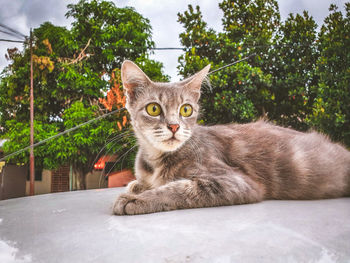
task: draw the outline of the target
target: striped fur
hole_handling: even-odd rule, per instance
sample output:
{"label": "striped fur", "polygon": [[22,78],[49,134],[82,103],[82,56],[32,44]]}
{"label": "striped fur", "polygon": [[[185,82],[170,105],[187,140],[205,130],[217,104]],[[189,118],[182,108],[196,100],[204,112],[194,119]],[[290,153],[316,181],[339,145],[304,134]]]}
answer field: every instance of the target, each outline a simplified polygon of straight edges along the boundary
{"label": "striped fur", "polygon": [[[253,203],[268,199],[310,199],[333,198],[350,195],[350,152],[340,145],[332,142],[324,136],[315,132],[303,133],[290,129],[279,127],[263,121],[240,125],[239,124],[219,125],[207,127],[196,124],[199,108],[198,101],[200,94],[200,86],[208,71],[207,67],[189,79],[175,83],[153,83],[133,62],[125,61],[122,67],[122,79],[127,95],[127,106],[139,146],[135,167],[136,180],[128,185],[127,192],[117,197],[112,211],[117,215],[150,213],[178,209]],[[162,108],[162,115],[155,117],[149,116],[145,110],[146,104],[156,101]],[[185,103],[193,106],[193,114],[186,118],[179,115],[179,109]],[[173,123],[179,124],[180,128],[174,135],[166,126]]]}

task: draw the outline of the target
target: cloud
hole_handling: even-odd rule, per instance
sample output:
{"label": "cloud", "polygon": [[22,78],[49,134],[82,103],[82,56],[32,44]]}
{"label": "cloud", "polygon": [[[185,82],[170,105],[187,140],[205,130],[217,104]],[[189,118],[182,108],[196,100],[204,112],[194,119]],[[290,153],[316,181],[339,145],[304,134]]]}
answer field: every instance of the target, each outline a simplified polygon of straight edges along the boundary
{"label": "cloud", "polygon": [[[183,1],[177,0],[170,0],[166,1],[160,0],[150,0],[146,1],[142,0],[126,1],[117,2],[127,6],[132,6],[145,17],[150,19],[153,30],[153,39],[155,42],[157,47],[181,47],[179,39],[179,35],[183,30],[182,25],[177,22],[178,19],[177,14],[186,11],[189,3],[194,6],[199,5],[203,14],[203,19],[207,22],[209,27],[213,28],[219,32],[221,29],[221,19],[222,13],[218,6],[218,2],[210,0]],[[165,67],[165,73],[171,76],[173,81],[179,80],[180,77],[177,74],[178,57],[183,53],[181,51],[158,50],[150,57],[163,63]]]}
{"label": "cloud", "polygon": [[[151,24],[153,28],[153,39],[158,47],[180,47],[179,35],[183,30],[182,26],[177,22],[177,13],[187,10],[188,3],[194,5],[200,5],[203,15],[203,19],[207,22],[209,27],[221,32],[221,23],[222,13],[217,4],[221,1],[205,0],[194,0],[190,1],[180,0],[113,0],[117,7],[132,6],[145,17],[150,19]],[[63,0],[32,0],[28,1],[18,0],[0,0],[0,21],[5,24],[27,35],[29,34],[29,29],[37,27],[45,21],[49,21],[58,26],[69,26],[72,21],[66,19],[64,15],[67,11],[66,5],[69,3],[75,3],[79,0],[61,1]],[[318,24],[321,24],[328,13],[328,8],[331,3],[336,3],[343,11],[346,0],[278,0],[282,19],[286,19],[289,13],[300,13],[305,9],[312,15]],[[176,68],[179,55],[181,55],[182,51],[156,51],[151,57],[163,63],[165,67],[165,73],[171,76],[173,81],[179,79]],[[4,57],[7,48],[17,46],[15,47],[22,48],[21,44],[16,44],[0,42],[0,72],[7,63]],[[0,38],[5,38],[1,33]]]}
{"label": "cloud", "polygon": [[[44,22],[49,21],[56,25],[63,26],[69,26],[72,21],[65,18],[65,14],[67,10],[66,6],[69,1],[53,0],[32,0],[28,1],[18,0],[0,0],[0,6],[2,7],[0,10],[0,22],[20,32],[25,35],[29,35],[30,28],[35,28],[40,26]],[[4,58],[8,48],[16,47],[21,50],[24,46],[22,44],[18,44],[5,42],[0,42],[0,73],[9,62]],[[12,37],[1,33],[0,38],[11,39],[15,39]],[[77,0],[70,1],[68,3],[77,2]]]}
{"label": "cloud", "polygon": [[323,1],[317,0],[278,0],[281,17],[284,21],[290,13],[294,13],[294,14],[303,12],[305,9],[311,15],[319,26],[323,23],[324,19],[329,13],[328,9],[331,3],[336,4],[339,8],[339,10],[344,11],[344,7],[347,0],[321,0]]}

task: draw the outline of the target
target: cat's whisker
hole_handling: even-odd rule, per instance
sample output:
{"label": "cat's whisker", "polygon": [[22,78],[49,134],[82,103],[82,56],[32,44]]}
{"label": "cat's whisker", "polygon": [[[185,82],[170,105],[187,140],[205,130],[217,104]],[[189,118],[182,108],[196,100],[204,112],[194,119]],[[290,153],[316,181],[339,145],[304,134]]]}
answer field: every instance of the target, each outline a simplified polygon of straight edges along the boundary
{"label": "cat's whisker", "polygon": [[[108,147],[109,144],[114,142],[121,137],[125,138],[124,137],[124,136],[129,134],[129,131],[117,135],[107,142],[107,139],[105,141],[105,146],[103,146],[97,154],[94,160],[91,164],[90,170],[92,170],[93,166],[100,156],[100,155],[103,151],[104,150]],[[110,136],[106,137],[108,138]]]}
{"label": "cat's whisker", "polygon": [[127,155],[130,151],[134,151],[136,149],[137,145],[136,145],[132,147],[125,155],[122,160],[121,165],[121,171],[123,168],[123,163]]}
{"label": "cat's whisker", "polygon": [[155,134],[154,137],[165,137],[164,134]]}
{"label": "cat's whisker", "polygon": [[128,151],[121,155],[109,170],[107,173],[108,174],[112,171],[115,166],[119,161],[122,157],[129,153],[130,151],[136,147],[138,146],[136,145],[135,145],[128,150]]}
{"label": "cat's whisker", "polygon": [[[107,151],[105,155],[108,156],[108,160],[105,161],[105,163],[108,163],[113,157],[114,156],[110,155],[111,151],[113,151],[114,145],[115,145],[119,142],[115,142],[111,148]],[[105,167],[101,170],[100,175],[100,182],[99,184],[101,185],[102,178],[103,174],[107,174],[105,172],[106,166],[105,164]],[[116,151],[117,152],[118,152],[123,148],[127,147],[131,142],[128,142],[124,144],[119,147]],[[114,167],[113,165],[112,170]],[[110,171],[107,173],[108,174]]]}
{"label": "cat's whisker", "polygon": [[116,137],[121,137],[125,135],[132,134],[134,133],[130,130],[128,130],[122,133],[120,133],[114,137],[109,141],[108,142],[108,143],[115,140]]}
{"label": "cat's whisker", "polygon": [[114,145],[120,140],[124,138],[124,136],[131,134],[133,133],[131,131],[127,131],[117,135],[111,139],[111,140],[107,142],[108,136],[105,142],[105,146],[101,148],[101,150],[99,151],[91,165],[90,170],[92,170],[93,166],[100,156],[100,155],[103,151],[103,150],[107,148],[110,143],[115,142]]}
{"label": "cat's whisker", "polygon": [[[107,143],[109,138],[111,138],[109,137],[116,135],[114,134],[118,132],[116,131],[113,132],[107,136],[106,140],[105,138],[105,143]],[[117,135],[118,135],[118,134],[117,133]],[[112,137],[112,139],[113,139],[113,138]]]}
{"label": "cat's whisker", "polygon": [[191,136],[191,134],[180,133],[180,134],[177,135],[177,136],[181,141],[185,141],[189,139]]}
{"label": "cat's whisker", "polygon": [[[116,163],[115,161],[115,163],[112,167],[106,174],[105,170],[106,172],[106,164],[105,166],[101,172],[99,176],[100,178],[99,183],[99,187],[101,187],[102,178],[106,175],[108,175],[114,167]],[[125,143],[127,144],[123,145],[117,149],[117,152],[121,149],[125,147],[131,143]],[[109,157],[108,161],[105,163],[108,163],[111,159],[111,157]]]}
{"label": "cat's whisker", "polygon": [[193,133],[189,130],[183,130],[183,134],[187,135],[191,135]]}

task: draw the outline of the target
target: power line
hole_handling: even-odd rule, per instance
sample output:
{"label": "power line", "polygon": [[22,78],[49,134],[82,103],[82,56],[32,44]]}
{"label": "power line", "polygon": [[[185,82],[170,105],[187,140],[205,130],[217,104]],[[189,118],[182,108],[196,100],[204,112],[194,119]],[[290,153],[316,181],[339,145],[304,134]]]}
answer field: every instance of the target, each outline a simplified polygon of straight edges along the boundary
{"label": "power line", "polygon": [[242,44],[241,47],[248,48],[253,48],[270,47],[295,47],[308,46],[312,46],[317,44],[317,42],[312,42],[314,43],[302,43],[284,44],[272,44],[260,45],[256,45]]}
{"label": "power line", "polygon": [[8,42],[21,43],[25,43],[25,41],[14,40],[6,39],[0,39],[0,42]]}
{"label": "power line", "polygon": [[[267,47],[272,48],[287,47],[291,47],[312,46],[317,45],[317,42],[313,41],[315,42],[309,43],[299,43],[287,44],[289,43],[281,44],[274,44],[256,45],[241,43],[239,43],[231,42],[237,45],[235,46],[237,49],[242,48],[260,48]],[[115,47],[116,49],[135,50],[160,50],[158,51],[167,50],[171,50],[188,51],[193,48],[207,48],[204,46],[196,46],[176,47],[153,47],[137,46],[133,45],[135,46],[119,46]],[[101,48],[98,46],[93,45],[95,44],[90,44],[91,49],[92,48]],[[233,48],[235,47],[230,47]],[[221,48],[216,48],[219,49]]]}
{"label": "power line", "polygon": [[1,23],[0,22],[0,27],[4,28],[13,33],[22,37],[23,38],[27,38],[27,36],[16,30],[12,28]]}
{"label": "power line", "polygon": [[208,73],[208,75],[212,74],[223,69],[231,66],[246,60],[248,60],[248,59],[253,57],[257,55],[258,54],[254,53],[246,57],[231,63],[221,67],[212,71]]}
{"label": "power line", "polygon": [[118,112],[125,109],[126,108],[121,108],[105,114],[98,117],[90,120],[86,122],[80,124],[74,127],[57,134],[43,140],[39,142],[32,145],[33,146],[28,146],[17,151],[7,155],[0,159],[0,161],[3,161],[7,159],[12,156],[16,155],[29,149],[32,147],[34,148],[48,141],[58,137],[65,134],[73,131],[83,126],[91,123],[98,120],[106,117],[110,115]]}
{"label": "power line", "polygon": [[[239,45],[238,43],[238,47],[251,48],[273,47],[291,47],[306,46],[310,46],[314,44],[316,44],[316,42],[312,42],[314,43],[307,43],[287,44],[271,44],[255,45],[245,44]],[[26,39],[28,37],[27,36],[16,30],[8,26],[1,23],[0,22],[0,27],[4,28],[9,31],[4,31],[0,29],[0,32],[19,38],[21,38],[19,36]],[[149,47],[145,49],[152,50],[178,50],[187,51],[185,50],[191,47],[158,47],[160,48],[154,47]],[[118,48],[130,49],[141,48],[145,48],[142,46],[134,46],[130,47],[124,46],[119,46]],[[7,42],[24,43],[24,41],[20,41],[4,39],[0,39],[1,42]]]}
{"label": "power line", "polygon": [[4,34],[11,35],[9,36],[15,37],[19,39],[21,39],[18,35],[10,32],[5,31],[0,29],[0,32]]}
{"label": "power line", "polygon": [[[271,47],[275,47],[273,48],[280,47],[294,47],[307,46],[311,46],[317,43],[306,44],[301,43],[297,44],[277,44],[263,45],[259,45],[253,46],[242,44],[243,45],[239,45],[236,47],[250,48],[254,48]],[[166,50],[175,50],[186,51],[186,50],[191,47],[182,47],[184,48],[178,47],[158,47],[160,48],[154,47],[155,48],[151,47],[145,49],[150,50],[161,50],[159,51]],[[0,42],[8,42],[21,43],[25,43],[26,41],[13,40],[9,39],[0,39]],[[126,46],[120,46],[117,48],[131,49],[135,49],[140,48],[138,49],[142,49],[145,47],[139,46],[128,47]]]}
{"label": "power line", "polygon": [[185,48],[174,47],[170,47],[158,48],[154,47],[156,48],[147,48],[150,50],[185,50]]}
{"label": "power line", "polygon": [[[98,117],[90,120],[86,122],[80,124],[74,127],[57,134],[50,137],[32,145],[33,146],[28,146],[17,151],[7,155],[0,159],[0,161],[3,161],[7,159],[12,156],[16,155],[29,149],[32,147],[34,148],[48,141],[75,130],[83,126],[91,123],[98,120],[106,117],[110,115],[118,112],[125,109],[126,108],[121,108],[105,114]],[[255,53],[246,57],[226,65],[210,72],[207,75],[212,74],[223,69],[246,60],[252,57],[256,56],[256,54]]]}

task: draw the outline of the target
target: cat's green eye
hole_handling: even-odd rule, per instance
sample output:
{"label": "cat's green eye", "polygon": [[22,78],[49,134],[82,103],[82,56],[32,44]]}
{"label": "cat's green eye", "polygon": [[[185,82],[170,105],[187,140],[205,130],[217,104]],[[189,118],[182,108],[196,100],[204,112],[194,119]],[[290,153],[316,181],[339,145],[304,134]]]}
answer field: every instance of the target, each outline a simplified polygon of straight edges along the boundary
{"label": "cat's green eye", "polygon": [[184,117],[188,117],[192,115],[193,110],[191,105],[187,104],[183,105],[180,109],[180,114]]}
{"label": "cat's green eye", "polygon": [[162,110],[161,109],[160,105],[156,103],[151,103],[147,105],[146,108],[147,113],[152,116],[158,116],[160,115]]}

